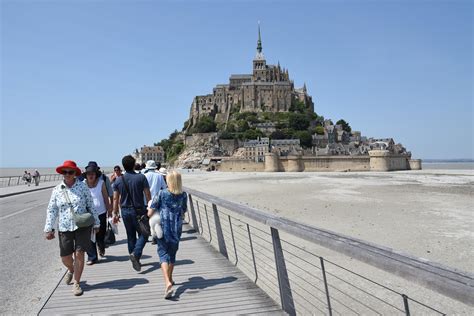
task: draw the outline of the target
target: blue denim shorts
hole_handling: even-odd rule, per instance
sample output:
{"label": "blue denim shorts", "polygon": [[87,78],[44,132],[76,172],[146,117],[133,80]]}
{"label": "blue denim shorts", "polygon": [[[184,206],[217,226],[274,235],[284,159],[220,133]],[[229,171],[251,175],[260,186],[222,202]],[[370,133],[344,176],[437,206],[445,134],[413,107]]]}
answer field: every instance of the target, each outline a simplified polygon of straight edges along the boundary
{"label": "blue denim shorts", "polygon": [[164,238],[160,239],[157,239],[157,252],[160,259],[160,262],[163,263],[174,264],[176,260],[176,255],[179,245],[179,243],[169,243],[164,240]]}

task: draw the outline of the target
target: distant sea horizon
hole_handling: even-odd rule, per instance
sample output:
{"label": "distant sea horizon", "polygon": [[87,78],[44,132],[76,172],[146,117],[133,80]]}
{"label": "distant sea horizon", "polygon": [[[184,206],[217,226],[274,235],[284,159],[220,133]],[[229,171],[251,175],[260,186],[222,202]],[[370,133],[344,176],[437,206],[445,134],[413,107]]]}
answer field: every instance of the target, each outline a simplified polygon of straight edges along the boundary
{"label": "distant sea horizon", "polygon": [[[422,169],[447,169],[464,170],[462,169],[473,170],[474,168],[474,159],[422,159]],[[54,167],[13,167],[11,168],[0,168],[0,177],[19,176],[23,174],[25,170],[31,173],[37,169],[41,175],[56,173]],[[111,166],[109,167],[101,167],[102,170],[110,171],[114,168]]]}

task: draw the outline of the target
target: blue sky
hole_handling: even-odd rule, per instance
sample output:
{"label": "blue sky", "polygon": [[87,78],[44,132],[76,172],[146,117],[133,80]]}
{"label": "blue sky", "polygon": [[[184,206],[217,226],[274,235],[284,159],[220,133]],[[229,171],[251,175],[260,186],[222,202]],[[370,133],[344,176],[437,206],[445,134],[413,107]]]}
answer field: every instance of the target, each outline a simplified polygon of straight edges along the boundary
{"label": "blue sky", "polygon": [[57,165],[66,159],[73,159],[83,165],[92,159],[104,166],[120,162],[122,156],[145,144],[150,144],[168,136],[175,129],[180,130],[189,113],[193,96],[210,93],[215,84],[227,82],[231,73],[250,73],[257,41],[257,21],[261,21],[263,48],[267,63],[275,64],[279,61],[289,72],[297,87],[305,83],[314,100],[316,113],[335,120],[343,118],[366,136],[391,137],[405,145],[415,158],[473,158],[473,1],[138,1],[3,1],[1,7],[1,167],[45,167]]}

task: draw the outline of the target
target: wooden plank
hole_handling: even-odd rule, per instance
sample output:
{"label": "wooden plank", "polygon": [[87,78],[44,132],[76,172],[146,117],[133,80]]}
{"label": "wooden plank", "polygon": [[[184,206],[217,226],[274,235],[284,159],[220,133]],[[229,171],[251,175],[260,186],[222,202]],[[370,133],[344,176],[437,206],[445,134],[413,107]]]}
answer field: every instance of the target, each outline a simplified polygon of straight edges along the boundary
{"label": "wooden plank", "polygon": [[72,296],[72,287],[61,283],[41,311],[40,315],[66,314],[157,313],[161,314],[192,313],[220,313],[224,310],[242,313],[260,313],[281,311],[280,307],[263,291],[253,283],[241,272],[197,234],[191,231],[191,227],[186,227],[177,257],[174,276],[175,282],[175,297],[171,300],[163,300],[164,284],[156,252],[156,246],[149,244],[145,246],[141,273],[134,271],[129,261],[124,228],[117,238],[118,243],[106,249],[107,258],[92,266],[85,266],[81,284],[85,294],[79,297]]}

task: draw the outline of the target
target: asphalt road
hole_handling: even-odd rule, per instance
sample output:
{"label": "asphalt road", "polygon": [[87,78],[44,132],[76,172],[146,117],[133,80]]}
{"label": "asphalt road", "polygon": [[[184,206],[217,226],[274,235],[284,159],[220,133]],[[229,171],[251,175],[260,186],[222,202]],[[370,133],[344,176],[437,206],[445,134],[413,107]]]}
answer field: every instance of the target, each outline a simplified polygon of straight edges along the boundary
{"label": "asphalt road", "polygon": [[33,314],[38,310],[41,300],[46,297],[65,271],[60,261],[58,241],[57,237],[50,241],[45,240],[43,231],[45,222],[46,209],[52,189],[27,193],[0,199],[0,251],[1,255],[0,276],[0,315],[18,314],[25,315]]}

